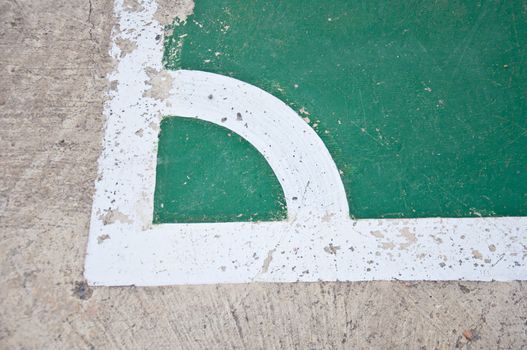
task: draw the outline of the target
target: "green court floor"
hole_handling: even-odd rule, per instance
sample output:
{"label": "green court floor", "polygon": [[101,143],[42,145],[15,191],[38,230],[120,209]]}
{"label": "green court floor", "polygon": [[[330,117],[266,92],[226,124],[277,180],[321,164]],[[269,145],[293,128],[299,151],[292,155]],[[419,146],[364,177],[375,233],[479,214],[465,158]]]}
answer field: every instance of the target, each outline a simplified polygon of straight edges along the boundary
{"label": "green court floor", "polygon": [[[239,79],[264,89],[288,104],[315,129],[326,145],[341,172],[349,203],[351,216],[357,218],[474,217],[481,216],[525,216],[527,210],[527,1],[331,1],[299,0],[277,1],[262,0],[240,1],[198,0],[192,16],[184,23],[175,22],[165,40],[164,66],[169,70],[190,69],[218,73]],[[259,213],[261,219],[280,218],[281,191],[270,171],[258,153],[240,150],[244,155],[221,162],[209,162],[207,154],[219,147],[252,147],[246,143],[229,141],[228,132],[206,131],[208,136],[195,141],[201,148],[162,139],[174,125],[165,122],[161,132],[156,191],[156,216],[162,223],[177,219],[192,221],[231,221],[233,213],[244,213],[240,221],[257,219],[249,213]],[[173,172],[162,171],[168,154],[178,165],[178,176],[194,172],[197,186],[189,192],[182,181],[172,179]],[[202,128],[185,125],[189,137],[203,136]],[[225,202],[240,205],[228,213],[221,212]],[[159,205],[168,201],[180,204],[162,212]],[[212,186],[225,197],[206,195]],[[232,176],[239,177],[236,181],[221,181]],[[201,206],[203,213],[195,214],[195,206]],[[259,202],[255,194],[267,198]]]}

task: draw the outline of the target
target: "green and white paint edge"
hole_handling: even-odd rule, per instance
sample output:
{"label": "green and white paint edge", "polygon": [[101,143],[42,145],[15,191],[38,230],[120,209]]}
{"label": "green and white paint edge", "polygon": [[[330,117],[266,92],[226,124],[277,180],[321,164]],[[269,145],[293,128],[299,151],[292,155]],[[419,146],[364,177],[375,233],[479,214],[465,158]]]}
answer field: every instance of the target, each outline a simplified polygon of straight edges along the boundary
{"label": "green and white paint edge", "polygon": [[[119,31],[114,33],[111,53],[118,63],[109,79],[116,82],[105,109],[106,123],[103,152],[99,161],[99,177],[96,184],[85,270],[85,276],[91,285],[157,285],[262,282],[398,280],[526,280],[525,264],[527,259],[527,217],[480,218],[378,219],[350,220],[345,192],[337,169],[326,147],[309,125],[284,103],[256,87],[228,77],[197,71],[164,71],[162,66],[163,42],[158,36],[164,30],[154,16],[157,6],[155,0],[143,1],[139,9],[129,10],[122,0],[115,0],[115,13],[119,21]],[[152,225],[158,131],[161,117],[170,115],[201,119],[229,128],[249,141],[267,160],[282,185],[287,204],[288,220],[280,222],[206,223]],[[243,124],[232,117],[222,123],[220,118],[237,110],[246,110]],[[126,54],[117,45],[122,40],[131,42],[134,49]],[[219,97],[209,100],[209,94]],[[155,89],[165,92],[156,95]]]}

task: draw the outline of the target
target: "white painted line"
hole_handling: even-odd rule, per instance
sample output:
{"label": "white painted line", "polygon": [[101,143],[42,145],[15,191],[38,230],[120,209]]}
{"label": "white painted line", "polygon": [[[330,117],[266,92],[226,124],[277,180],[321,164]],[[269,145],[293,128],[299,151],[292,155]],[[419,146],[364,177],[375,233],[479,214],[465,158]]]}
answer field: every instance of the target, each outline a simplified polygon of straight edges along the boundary
{"label": "white painted line", "polygon": [[[527,218],[428,219],[350,220],[343,186],[337,170],[326,148],[315,132],[285,104],[258,88],[234,79],[208,73],[191,71],[162,72],[162,42],[155,39],[163,30],[154,17],[156,1],[144,1],[140,12],[127,11],[120,0],[114,5],[121,32],[114,32],[112,54],[119,63],[110,80],[117,80],[117,89],[111,92],[105,111],[107,120],[103,153],[99,161],[100,175],[96,185],[85,270],[85,275],[91,285],[158,285],[220,283],[318,281],[351,281],[389,279],[414,280],[502,280],[527,279]],[[247,139],[265,156],[283,186],[290,218],[283,222],[184,224],[152,225],[158,128],[162,115],[175,115],[206,120],[229,128]],[[131,40],[137,48],[123,56],[117,44],[118,40]],[[236,119],[236,112],[242,113],[243,123]]]}
{"label": "white painted line", "polygon": [[[182,70],[170,73],[173,82],[170,96],[160,115],[172,115],[200,119],[226,127],[248,140],[267,160],[281,184],[286,198],[289,219],[306,219],[312,217],[327,217],[332,216],[349,217],[349,210],[346,195],[338,170],[326,146],[311,127],[290,108],[284,103],[270,94],[256,87],[238,80],[220,75],[206,72]],[[238,112],[242,117],[242,121],[237,118]]]}

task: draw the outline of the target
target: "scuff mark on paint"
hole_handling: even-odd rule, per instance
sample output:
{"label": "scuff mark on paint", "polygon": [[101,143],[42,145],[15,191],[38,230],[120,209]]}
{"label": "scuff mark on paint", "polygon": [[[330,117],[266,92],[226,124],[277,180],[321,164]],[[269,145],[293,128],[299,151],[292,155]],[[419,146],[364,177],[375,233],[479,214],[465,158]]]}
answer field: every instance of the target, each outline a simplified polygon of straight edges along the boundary
{"label": "scuff mark on paint", "polygon": [[116,80],[112,80],[110,83],[110,88],[109,86],[110,91],[117,91],[118,85],[118,81]]}
{"label": "scuff mark on paint", "polygon": [[321,218],[321,221],[324,222],[330,222],[331,220],[335,215],[335,213],[327,213],[329,212],[325,213]]}
{"label": "scuff mark on paint", "polygon": [[434,235],[430,235],[431,238],[438,244],[442,244],[443,242],[444,241],[440,238]]}
{"label": "scuff mark on paint", "polygon": [[382,242],[381,244],[381,248],[385,250],[392,250],[397,246],[392,242]]}
{"label": "scuff mark on paint", "polygon": [[331,243],[328,246],[324,247],[324,251],[329,254],[336,255],[338,250],[342,249],[339,247],[341,246],[336,246]]}
{"label": "scuff mark on paint", "polygon": [[375,237],[378,238],[383,238],[385,237],[383,233],[379,231],[371,231],[370,234]]}
{"label": "scuff mark on paint", "polygon": [[261,273],[267,273],[271,262],[273,258],[273,255],[276,250],[276,248],[269,251],[264,261],[261,269]]}
{"label": "scuff mark on paint", "polygon": [[474,259],[482,260],[483,258],[483,256],[480,251],[473,249],[472,251],[472,255]]}

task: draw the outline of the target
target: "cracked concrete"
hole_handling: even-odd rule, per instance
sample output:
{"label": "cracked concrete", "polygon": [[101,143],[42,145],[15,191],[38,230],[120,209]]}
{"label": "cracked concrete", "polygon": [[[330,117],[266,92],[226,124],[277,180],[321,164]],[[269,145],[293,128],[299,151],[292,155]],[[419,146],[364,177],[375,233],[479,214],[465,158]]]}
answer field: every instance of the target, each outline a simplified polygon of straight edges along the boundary
{"label": "cracked concrete", "polygon": [[106,92],[110,87],[105,75],[111,67],[111,61],[107,54],[112,23],[112,1],[53,1],[10,0],[0,3],[0,76],[2,83],[0,96],[0,348],[5,349],[362,349],[370,348],[383,349],[527,349],[527,287],[525,283],[405,282],[261,284],[142,288],[89,288],[82,276],[94,182],[97,176],[97,159],[101,150],[102,110]]}

